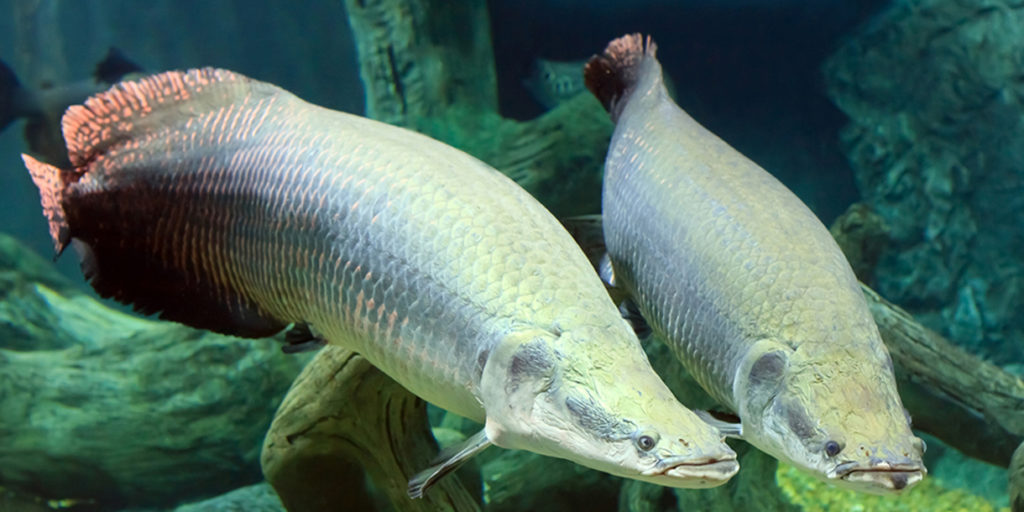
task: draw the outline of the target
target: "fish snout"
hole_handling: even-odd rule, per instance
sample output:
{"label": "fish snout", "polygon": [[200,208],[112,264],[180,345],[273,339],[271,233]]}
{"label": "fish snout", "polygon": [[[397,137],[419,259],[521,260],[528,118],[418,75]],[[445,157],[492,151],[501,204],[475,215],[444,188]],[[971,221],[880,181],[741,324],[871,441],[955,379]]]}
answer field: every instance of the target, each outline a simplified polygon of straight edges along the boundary
{"label": "fish snout", "polygon": [[696,488],[717,486],[723,484],[738,472],[739,464],[735,459],[727,460],[709,460],[702,463],[688,463],[678,464],[667,468],[662,474],[675,478],[682,478],[689,481],[689,487]]}
{"label": "fish snout", "polygon": [[912,486],[921,480],[926,472],[924,466],[919,462],[911,459],[889,460],[872,457],[866,465],[855,461],[845,461],[836,466],[828,475],[830,479],[840,479],[866,492],[884,493],[889,492],[899,492]]}
{"label": "fish snout", "polygon": [[724,449],[715,451],[715,453],[697,456],[677,455],[669,455],[659,456],[657,463],[645,476],[652,476],[663,475],[670,478],[688,480],[688,487],[698,488],[718,486],[727,481],[738,472],[739,468],[736,453],[727,446],[723,445]]}

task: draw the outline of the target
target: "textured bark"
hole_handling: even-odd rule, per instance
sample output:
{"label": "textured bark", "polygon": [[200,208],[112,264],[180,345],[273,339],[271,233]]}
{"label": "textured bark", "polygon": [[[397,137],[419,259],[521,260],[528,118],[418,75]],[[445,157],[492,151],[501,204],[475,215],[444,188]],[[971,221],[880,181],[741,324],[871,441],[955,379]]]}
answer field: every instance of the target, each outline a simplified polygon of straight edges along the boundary
{"label": "textured bark", "polygon": [[366,116],[419,131],[474,155],[510,176],[559,216],[598,212],[600,203],[601,170],[612,126],[606,112],[590,94],[583,94],[532,121],[524,122],[503,118],[497,111],[497,89],[487,5],[483,0],[450,1],[444,0],[345,0],[345,4],[356,43],[362,79],[366,90]]}
{"label": "textured bark", "polygon": [[161,505],[218,494],[259,480],[258,448],[275,406],[302,365],[300,360],[281,354],[276,342],[235,339],[195,330],[177,324],[149,321],[111,310],[81,292],[74,292],[45,262],[7,237],[0,236],[0,433],[0,481],[4,487],[47,499],[75,499],[82,510],[106,510],[127,505]]}
{"label": "textured bark", "polygon": [[414,126],[420,119],[440,115],[453,105],[467,105],[480,110],[497,111],[497,84],[493,61],[488,13],[483,0],[452,2],[445,0],[346,0],[345,4],[356,43],[362,77],[366,92],[366,115],[377,120],[404,126]]}
{"label": "textured bark", "polygon": [[427,465],[438,451],[427,422],[425,404],[355,353],[338,347],[329,346],[322,349],[296,380],[280,407],[264,442],[262,461],[264,473],[290,512],[334,510],[374,510],[379,505],[367,490],[364,475],[372,480],[374,486],[398,511],[472,511],[480,508],[456,477],[444,477],[419,500],[410,499],[406,493],[408,479]]}

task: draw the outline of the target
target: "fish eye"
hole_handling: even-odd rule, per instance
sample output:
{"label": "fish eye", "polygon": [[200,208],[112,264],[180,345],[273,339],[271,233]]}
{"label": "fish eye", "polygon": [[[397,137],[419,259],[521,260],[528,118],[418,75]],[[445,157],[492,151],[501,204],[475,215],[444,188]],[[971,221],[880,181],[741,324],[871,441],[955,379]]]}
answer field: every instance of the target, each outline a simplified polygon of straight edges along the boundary
{"label": "fish eye", "polygon": [[656,446],[658,442],[658,438],[657,434],[642,434],[636,438],[635,442],[637,447],[641,450],[646,452],[652,450]]}
{"label": "fish eye", "polygon": [[828,440],[824,445],[824,449],[827,456],[832,457],[837,456],[842,449],[842,446],[837,442],[833,440]]}

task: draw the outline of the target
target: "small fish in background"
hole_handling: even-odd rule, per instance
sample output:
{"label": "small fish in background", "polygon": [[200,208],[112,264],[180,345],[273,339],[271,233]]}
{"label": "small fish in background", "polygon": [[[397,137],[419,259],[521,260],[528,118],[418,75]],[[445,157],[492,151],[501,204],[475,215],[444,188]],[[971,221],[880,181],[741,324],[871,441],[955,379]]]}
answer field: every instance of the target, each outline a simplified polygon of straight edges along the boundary
{"label": "small fish in background", "polygon": [[625,288],[660,339],[664,339],[698,382],[721,403],[739,415],[742,425],[704,416],[728,434],[745,439],[758,448],[829,483],[864,492],[887,493],[907,490],[924,477],[923,443],[913,432],[897,391],[892,364],[854,273],[833,238],[815,215],[779,181],[695,121],[672,101],[665,87],[654,43],[635,34],[612,41],[602,55],[592,57],[585,70],[587,88],[603,103],[616,125],[606,160],[602,197],[603,231],[613,279],[605,279]]}
{"label": "small fish in background", "polygon": [[30,152],[45,161],[63,167],[69,166],[66,147],[61,132],[61,117],[69,106],[81,103],[90,96],[103,91],[126,76],[142,72],[142,68],[124,56],[117,48],[111,47],[104,59],[97,64],[92,79],[65,84],[49,85],[36,89],[26,88],[6,63],[0,60],[0,132],[17,120],[25,118],[24,136]]}
{"label": "small fish in background", "polygon": [[[524,85],[534,99],[548,111],[586,91],[586,86],[584,82],[583,72],[587,59],[575,61],[555,61],[539,58],[534,61],[529,74],[523,81]],[[666,87],[670,97],[676,98],[675,87],[669,75],[665,73],[664,78]]]}
{"label": "small fish in background", "polygon": [[264,337],[293,326],[284,351],[313,349],[326,342],[354,350],[413,393],[445,409],[485,425],[477,434],[443,451],[439,461],[410,480],[409,495],[418,498],[431,484],[492,444],[562,458],[615,475],[676,487],[694,488],[721,485],[738,471],[736,457],[720,433],[678,402],[651,367],[634,332],[621,317],[575,241],[543,206],[508,177],[465,153],[416,132],[309,104],[280,88],[226,70],[206,69],[165,73],[120,84],[67,110],[62,127],[73,168],[61,169],[22,155],[39,192],[57,254],[73,243],[82,256],[83,272],[97,292],[166,319],[241,337]]}
{"label": "small fish in background", "polygon": [[547,110],[551,110],[560,104],[586,91],[583,78],[583,69],[586,63],[586,59],[575,61],[555,61],[539,58],[534,61],[527,77],[523,81],[524,85],[534,99]]}

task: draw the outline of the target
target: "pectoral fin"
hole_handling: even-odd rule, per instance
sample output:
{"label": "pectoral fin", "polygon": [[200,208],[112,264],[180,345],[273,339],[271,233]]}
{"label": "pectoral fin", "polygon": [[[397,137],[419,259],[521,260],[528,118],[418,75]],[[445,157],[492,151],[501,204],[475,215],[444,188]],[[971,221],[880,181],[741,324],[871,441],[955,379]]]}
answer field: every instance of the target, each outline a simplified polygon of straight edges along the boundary
{"label": "pectoral fin", "polygon": [[281,346],[282,353],[291,354],[317,350],[326,345],[326,341],[321,337],[313,333],[308,324],[301,323],[297,323],[285,333],[285,345]]}
{"label": "pectoral fin", "polygon": [[743,431],[742,424],[737,417],[735,421],[730,421],[716,417],[711,412],[703,410],[693,410],[700,419],[719,430],[723,436],[741,439],[743,438]]}
{"label": "pectoral fin", "polygon": [[418,473],[409,480],[408,495],[412,498],[421,498],[426,490],[443,477],[453,472],[470,459],[481,452],[492,444],[482,428],[479,432],[462,441],[449,446],[442,450],[429,467]]}

